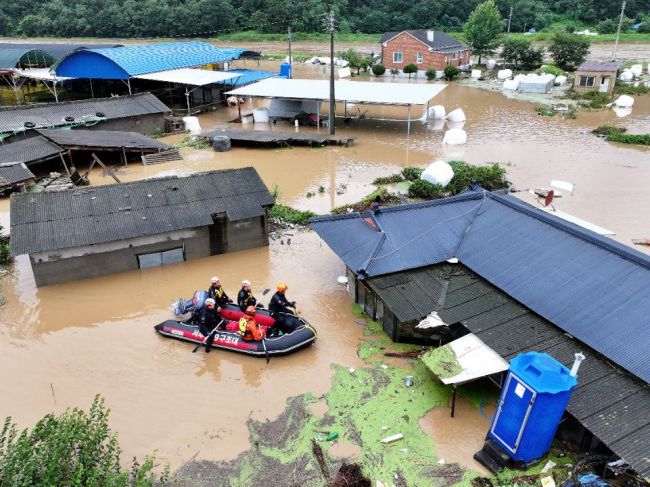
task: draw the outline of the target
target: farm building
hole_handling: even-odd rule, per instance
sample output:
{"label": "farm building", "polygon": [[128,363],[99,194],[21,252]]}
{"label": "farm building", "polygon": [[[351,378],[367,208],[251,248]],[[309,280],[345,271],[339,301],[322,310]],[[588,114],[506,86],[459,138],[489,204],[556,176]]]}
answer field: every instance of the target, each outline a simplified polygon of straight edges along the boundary
{"label": "farm building", "polygon": [[622,63],[597,61],[593,60],[588,60],[576,68],[575,79],[573,89],[578,92],[596,91],[611,94],[615,86],[617,72],[623,65]]}
{"label": "farm building", "polygon": [[0,162],[0,194],[17,187],[22,184],[23,187],[33,185],[35,177],[33,173],[28,169],[24,163],[16,162]]}
{"label": "farm building", "polygon": [[402,70],[408,64],[415,64],[421,72],[431,69],[442,72],[447,66],[461,67],[470,64],[471,49],[466,45],[443,32],[430,29],[428,30],[412,30],[397,32],[388,32],[383,35],[381,41],[381,55],[382,63],[387,70],[394,69]]}
{"label": "farm building", "polygon": [[66,127],[71,128],[80,127],[92,129],[133,131],[146,135],[152,135],[165,129],[165,115],[170,112],[169,108],[154,96],[148,93],[136,94],[138,95],[57,103],[31,106],[0,108],[0,141],[39,135],[32,129]]}
{"label": "farm building", "polygon": [[[347,266],[350,296],[373,318],[381,323],[391,339],[437,345],[471,335],[506,361],[525,351],[543,351],[570,367],[576,352],[582,351],[587,357],[579,373],[577,386],[568,407],[566,419],[559,434],[585,450],[605,449],[621,457],[643,476],[650,477],[647,453],[650,449],[650,391],[647,386],[650,376],[650,359],[645,351],[650,347],[650,337],[644,327],[650,310],[650,257],[528,205],[515,198],[475,188],[456,197],[341,216],[315,218],[311,225]],[[490,376],[495,383],[501,385],[501,373]]]}
{"label": "farm building", "polygon": [[11,198],[11,245],[13,255],[29,255],[37,287],[124,271],[170,264],[212,255],[268,245],[267,210],[273,203],[273,198],[255,170],[251,167],[198,173],[185,177],[170,177],[51,193],[33,193],[13,194]]}

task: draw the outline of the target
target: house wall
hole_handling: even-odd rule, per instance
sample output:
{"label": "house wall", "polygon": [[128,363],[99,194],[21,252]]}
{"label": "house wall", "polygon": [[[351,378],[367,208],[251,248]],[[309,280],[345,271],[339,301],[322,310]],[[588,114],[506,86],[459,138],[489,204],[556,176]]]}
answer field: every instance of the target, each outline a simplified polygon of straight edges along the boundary
{"label": "house wall", "polygon": [[[408,33],[404,32],[382,45],[382,63],[387,70],[394,69],[402,70],[407,64],[415,64],[419,70],[424,71],[429,69],[442,70],[448,65],[452,65],[458,67],[469,64],[470,50],[467,49],[453,53],[430,52],[429,47]],[[396,52],[403,52],[403,59],[401,63],[393,63],[393,55]],[[417,63],[417,52],[423,53],[423,63]]]}
{"label": "house wall", "polygon": [[162,112],[157,114],[150,114],[138,116],[113,119],[108,120],[89,127],[80,127],[78,128],[88,129],[122,131],[130,131],[139,133],[145,135],[154,135],[158,132],[164,131],[165,127],[165,118]]}
{"label": "house wall", "polygon": [[[573,88],[575,92],[582,92],[599,91],[604,77],[608,77],[609,81],[606,93],[612,94],[615,86],[616,78],[616,72],[599,72],[577,71],[575,77]],[[580,80],[582,76],[594,77],[594,85],[590,87],[584,86],[580,86]]]}

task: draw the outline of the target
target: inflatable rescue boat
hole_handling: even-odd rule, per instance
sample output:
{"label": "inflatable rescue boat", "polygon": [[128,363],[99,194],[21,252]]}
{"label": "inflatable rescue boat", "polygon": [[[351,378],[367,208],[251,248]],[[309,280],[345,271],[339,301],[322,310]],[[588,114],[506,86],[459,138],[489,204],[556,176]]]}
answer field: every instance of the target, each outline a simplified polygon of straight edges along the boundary
{"label": "inflatable rescue boat", "polygon": [[[181,316],[190,313],[198,312],[202,308],[207,297],[207,292],[203,291],[195,291],[192,299],[188,300],[180,299],[172,303],[172,310],[176,316]],[[220,315],[223,318],[230,321],[238,321],[244,314],[236,304],[227,304],[221,307]],[[262,308],[256,308],[255,321],[262,326],[271,327],[275,321],[266,309]]]}

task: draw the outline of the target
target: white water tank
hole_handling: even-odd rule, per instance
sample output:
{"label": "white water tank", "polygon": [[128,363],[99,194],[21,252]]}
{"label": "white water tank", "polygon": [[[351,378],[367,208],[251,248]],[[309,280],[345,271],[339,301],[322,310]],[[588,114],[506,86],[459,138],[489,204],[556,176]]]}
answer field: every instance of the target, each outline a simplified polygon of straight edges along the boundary
{"label": "white water tank", "polygon": [[257,108],[253,110],[253,119],[254,123],[268,123],[269,121],[269,113],[267,108],[263,107],[261,108]]}
{"label": "white water tank", "polygon": [[447,114],[447,120],[451,122],[463,122],[467,119],[466,118],[465,114],[462,108],[457,108]]}
{"label": "white water tank", "polygon": [[505,70],[499,70],[497,74],[497,78],[501,80],[503,80],[511,78],[513,73],[512,70],[508,69],[503,69]]}
{"label": "white water tank", "polygon": [[182,118],[184,123],[185,129],[189,131],[191,135],[197,135],[201,133],[201,127],[198,118],[194,116],[190,116]]}
{"label": "white water tank", "polygon": [[567,81],[567,77],[563,75],[560,75],[555,78],[554,84],[558,86],[560,86],[564,85]]}
{"label": "white water tank", "polygon": [[514,80],[507,79],[503,81],[503,86],[502,84],[503,89],[508,90],[514,91],[518,89],[520,82],[519,80]]}
{"label": "white water tank", "polygon": [[467,141],[467,136],[466,132],[462,129],[449,129],[445,134],[443,139],[442,144],[455,145],[464,145]]}
{"label": "white water tank", "polygon": [[428,118],[436,120],[443,119],[445,118],[446,112],[445,107],[441,105],[434,105],[428,109]]}
{"label": "white water tank", "polygon": [[438,160],[428,166],[421,174],[421,179],[440,186],[444,187],[448,185],[454,175],[452,167],[446,162],[442,160]]}
{"label": "white water tank", "polygon": [[488,59],[486,63],[486,68],[489,70],[493,70],[496,65],[496,60],[492,59]]}
{"label": "white water tank", "polygon": [[632,107],[634,103],[634,98],[628,95],[620,95],[614,102],[614,104],[618,107],[624,107],[622,108]]}
{"label": "white water tank", "polygon": [[471,78],[476,79],[480,78],[482,75],[482,71],[477,69],[472,69],[471,74]]}
{"label": "white water tank", "polygon": [[642,64],[635,64],[630,67],[630,71],[634,74],[633,75],[637,77],[641,75],[643,71],[643,67]]}

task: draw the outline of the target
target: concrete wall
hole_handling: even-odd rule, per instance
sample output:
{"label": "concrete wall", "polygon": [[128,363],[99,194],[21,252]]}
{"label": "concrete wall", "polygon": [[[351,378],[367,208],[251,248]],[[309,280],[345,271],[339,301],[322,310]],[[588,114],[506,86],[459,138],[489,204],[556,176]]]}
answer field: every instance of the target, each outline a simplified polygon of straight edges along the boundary
{"label": "concrete wall", "polygon": [[214,217],[215,224],[210,227],[210,242],[211,254],[218,254],[264,246],[268,246],[268,224],[266,216],[258,217],[232,222],[228,221],[225,215],[219,215]]}
{"label": "concrete wall", "polygon": [[[430,52],[428,46],[408,33],[403,32],[391,40],[382,45],[382,63],[387,70],[394,69],[402,70],[408,64],[415,64],[419,70],[424,71],[429,69],[442,70],[447,66],[452,65],[458,67],[469,64],[470,50],[464,50],[453,53]],[[402,63],[393,63],[393,52],[403,52]],[[423,59],[423,63],[417,63],[417,52],[422,53]]]}

